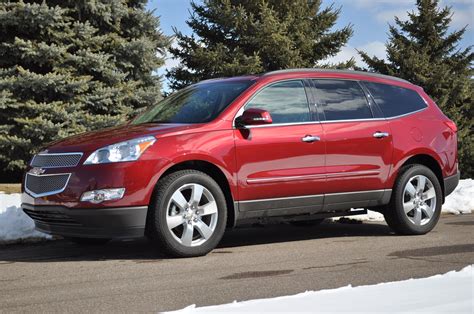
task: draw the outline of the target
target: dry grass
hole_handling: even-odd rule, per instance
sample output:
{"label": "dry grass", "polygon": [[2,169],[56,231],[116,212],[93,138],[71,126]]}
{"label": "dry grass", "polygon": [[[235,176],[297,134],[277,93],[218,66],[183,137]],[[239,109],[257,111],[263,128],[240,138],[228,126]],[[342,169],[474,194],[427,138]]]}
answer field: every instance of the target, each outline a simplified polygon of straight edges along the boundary
{"label": "dry grass", "polygon": [[9,183],[5,184],[0,184],[0,191],[2,191],[8,194],[15,193],[20,193],[21,191],[21,184],[14,184]]}

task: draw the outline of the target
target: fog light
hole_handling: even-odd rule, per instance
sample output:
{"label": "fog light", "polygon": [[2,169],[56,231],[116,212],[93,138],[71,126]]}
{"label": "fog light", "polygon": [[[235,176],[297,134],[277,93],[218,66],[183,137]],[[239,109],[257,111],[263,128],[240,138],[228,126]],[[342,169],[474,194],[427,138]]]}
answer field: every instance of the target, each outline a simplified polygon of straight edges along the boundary
{"label": "fog light", "polygon": [[90,202],[96,204],[103,202],[103,201],[120,199],[122,198],[125,192],[125,188],[115,188],[113,189],[104,189],[98,190],[88,191],[82,194],[81,201],[86,202]]}

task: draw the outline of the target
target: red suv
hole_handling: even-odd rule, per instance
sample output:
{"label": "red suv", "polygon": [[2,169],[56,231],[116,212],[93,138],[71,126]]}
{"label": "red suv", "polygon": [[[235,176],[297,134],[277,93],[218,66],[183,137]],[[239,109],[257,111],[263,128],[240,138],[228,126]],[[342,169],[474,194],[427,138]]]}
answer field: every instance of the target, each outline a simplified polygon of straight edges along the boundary
{"label": "red suv", "polygon": [[104,242],[109,239],[147,235],[166,252],[175,256],[194,256],[206,254],[218,244],[227,228],[250,222],[270,220],[275,217],[299,224],[317,223],[328,217],[362,214],[368,209],[383,213],[389,226],[399,234],[425,234],[436,226],[445,196],[452,192],[459,181],[456,127],[421,88],[401,79],[377,74],[349,71],[301,69],[271,72],[266,74],[209,80],[185,88],[164,99],[126,125],[79,135],[56,142],[33,157],[23,183],[22,209],[35,221],[37,230],[63,236],[77,242]]}

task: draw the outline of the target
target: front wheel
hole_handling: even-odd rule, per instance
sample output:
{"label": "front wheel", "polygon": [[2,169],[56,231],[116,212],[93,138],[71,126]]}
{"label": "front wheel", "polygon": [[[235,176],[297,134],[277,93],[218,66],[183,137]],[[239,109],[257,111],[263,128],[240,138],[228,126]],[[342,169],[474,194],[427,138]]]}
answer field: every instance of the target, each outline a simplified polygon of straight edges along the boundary
{"label": "front wheel", "polygon": [[157,185],[149,210],[147,222],[147,236],[153,240],[158,246],[169,254],[178,257],[188,257],[204,255],[216,247],[224,234],[227,217],[227,209],[225,197],[219,185],[205,173],[194,170],[182,170],[171,174],[160,180]]}
{"label": "front wheel", "polygon": [[415,235],[426,234],[434,228],[438,221],[440,216],[442,203],[442,190],[437,177],[430,169],[422,165],[410,165],[403,168],[395,184],[390,204],[384,212],[385,219],[391,229],[400,234]]}

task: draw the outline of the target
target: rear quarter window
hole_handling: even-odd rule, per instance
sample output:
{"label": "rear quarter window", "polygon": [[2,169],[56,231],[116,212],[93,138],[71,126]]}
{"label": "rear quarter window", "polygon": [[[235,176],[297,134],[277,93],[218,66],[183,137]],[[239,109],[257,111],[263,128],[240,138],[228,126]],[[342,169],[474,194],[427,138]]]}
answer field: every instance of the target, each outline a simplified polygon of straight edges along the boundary
{"label": "rear quarter window", "polygon": [[366,86],[373,97],[375,102],[381,109],[385,117],[393,117],[402,115],[417,111],[427,107],[426,103],[420,95],[416,91],[409,89],[391,85],[371,82],[362,83]]}

